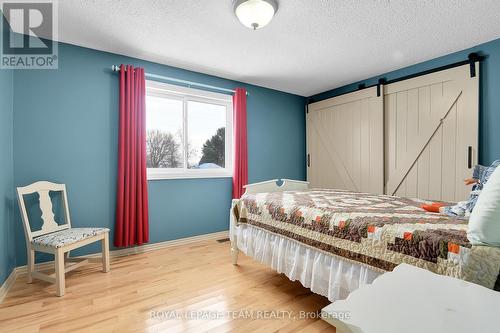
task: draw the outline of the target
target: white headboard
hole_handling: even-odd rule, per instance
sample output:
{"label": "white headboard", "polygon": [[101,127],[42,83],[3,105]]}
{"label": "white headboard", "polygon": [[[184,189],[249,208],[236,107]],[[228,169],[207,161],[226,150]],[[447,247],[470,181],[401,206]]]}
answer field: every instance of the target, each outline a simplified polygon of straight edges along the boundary
{"label": "white headboard", "polygon": [[245,193],[250,194],[270,192],[292,191],[307,190],[309,186],[309,182],[303,181],[294,180],[286,179],[282,179],[283,184],[279,185],[278,184],[279,179],[270,180],[251,184],[249,184],[244,186],[245,190]]}

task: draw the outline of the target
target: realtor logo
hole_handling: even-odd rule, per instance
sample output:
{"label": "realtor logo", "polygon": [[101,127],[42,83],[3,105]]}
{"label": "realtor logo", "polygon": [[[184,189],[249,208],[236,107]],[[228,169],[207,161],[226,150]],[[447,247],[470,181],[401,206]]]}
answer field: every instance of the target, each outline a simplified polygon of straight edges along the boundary
{"label": "realtor logo", "polygon": [[1,27],[1,51],[0,68],[9,69],[58,69],[58,58],[57,53],[58,49],[57,40],[57,1],[40,0],[28,1],[11,0],[1,2],[3,15]]}

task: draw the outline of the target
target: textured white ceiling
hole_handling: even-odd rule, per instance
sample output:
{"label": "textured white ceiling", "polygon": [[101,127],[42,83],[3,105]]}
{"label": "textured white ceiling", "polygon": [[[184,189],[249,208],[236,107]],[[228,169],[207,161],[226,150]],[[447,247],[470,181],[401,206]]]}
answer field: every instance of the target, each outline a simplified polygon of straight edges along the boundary
{"label": "textured white ceiling", "polygon": [[65,0],[59,2],[59,40],[69,43],[131,56],[165,64],[307,96],[473,46],[500,37],[500,0],[279,0],[279,10],[273,21],[261,30],[253,31],[241,25],[233,14],[231,0]]}

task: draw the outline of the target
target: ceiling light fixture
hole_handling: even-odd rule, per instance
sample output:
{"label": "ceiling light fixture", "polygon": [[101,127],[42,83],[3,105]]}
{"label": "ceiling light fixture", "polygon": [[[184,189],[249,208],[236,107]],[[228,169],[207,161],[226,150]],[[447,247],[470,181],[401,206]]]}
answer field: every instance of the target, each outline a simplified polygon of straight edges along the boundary
{"label": "ceiling light fixture", "polygon": [[273,0],[234,0],[234,11],[237,17],[242,24],[251,29],[256,30],[261,28],[267,25],[271,21],[278,9],[278,5],[277,1]]}

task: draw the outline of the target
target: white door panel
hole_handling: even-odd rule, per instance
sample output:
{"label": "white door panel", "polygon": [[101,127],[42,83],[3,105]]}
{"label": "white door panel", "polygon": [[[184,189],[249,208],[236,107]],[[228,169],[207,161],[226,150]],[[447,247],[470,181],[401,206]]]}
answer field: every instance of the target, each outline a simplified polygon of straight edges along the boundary
{"label": "white door panel", "polygon": [[399,82],[385,86],[384,98],[385,128],[385,149],[386,153],[385,168],[386,194],[415,197],[437,200],[457,201],[465,199],[470,189],[463,185],[463,179],[470,177],[472,171],[468,164],[468,148],[472,147],[473,155],[471,161],[472,166],[477,162],[478,134],[478,77],[471,78],[468,65],[455,68]]}
{"label": "white door panel", "polygon": [[308,179],[313,187],[325,187],[373,193],[383,193],[383,97],[378,97],[376,87],[371,88],[333,98],[309,105],[309,111],[307,115],[307,148],[309,165],[307,169]]}

